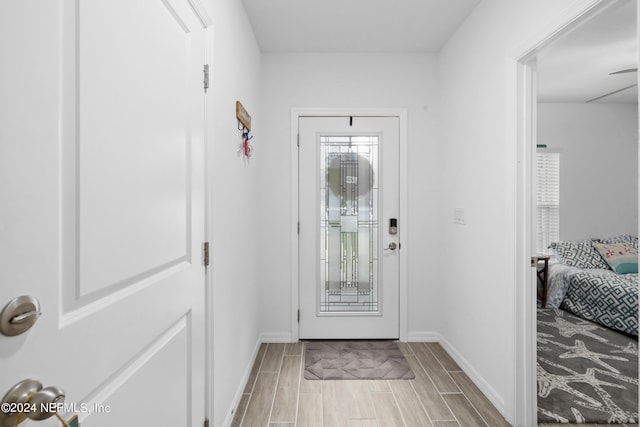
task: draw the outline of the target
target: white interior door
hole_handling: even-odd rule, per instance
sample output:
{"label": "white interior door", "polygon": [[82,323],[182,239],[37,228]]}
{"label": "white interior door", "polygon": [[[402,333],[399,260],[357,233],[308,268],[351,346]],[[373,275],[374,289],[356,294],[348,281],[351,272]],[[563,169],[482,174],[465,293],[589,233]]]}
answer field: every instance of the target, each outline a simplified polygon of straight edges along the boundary
{"label": "white interior door", "polygon": [[401,225],[399,221],[399,117],[300,117],[299,122],[299,253],[300,339],[364,338],[399,338],[399,269]]}
{"label": "white interior door", "polygon": [[0,238],[0,309],[14,297],[31,294],[40,301],[42,314],[36,324],[24,334],[12,337],[0,335],[0,396],[21,380],[32,378],[47,386],[58,386],[66,392],[65,418],[78,413],[81,426],[202,426],[205,416],[205,370],[204,299],[205,271],[201,258],[204,233],[204,110],[203,69],[205,49],[204,21],[195,11],[196,0],[37,0],[0,2]]}

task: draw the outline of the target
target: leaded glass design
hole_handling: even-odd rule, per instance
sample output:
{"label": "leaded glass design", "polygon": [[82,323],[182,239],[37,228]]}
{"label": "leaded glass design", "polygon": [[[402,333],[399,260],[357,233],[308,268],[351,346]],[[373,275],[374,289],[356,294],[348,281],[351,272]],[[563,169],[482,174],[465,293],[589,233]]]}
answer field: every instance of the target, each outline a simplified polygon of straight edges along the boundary
{"label": "leaded glass design", "polygon": [[345,312],[378,312],[379,305],[378,276],[378,136],[320,136],[320,204],[321,208],[320,219],[320,313]]}

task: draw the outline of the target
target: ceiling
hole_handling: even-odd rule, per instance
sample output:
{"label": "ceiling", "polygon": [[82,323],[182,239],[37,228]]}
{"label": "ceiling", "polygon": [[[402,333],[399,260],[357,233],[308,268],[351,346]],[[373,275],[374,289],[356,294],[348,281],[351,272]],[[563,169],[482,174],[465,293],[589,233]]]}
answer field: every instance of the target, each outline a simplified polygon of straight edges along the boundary
{"label": "ceiling", "polygon": [[481,0],[283,0],[242,0],[262,52],[438,52]]}
{"label": "ceiling", "polygon": [[[609,75],[609,73],[637,67],[637,47],[636,0],[631,0],[624,4],[607,9],[555,42],[547,49],[538,55],[538,101],[543,102],[572,102],[583,103],[637,83],[637,72]],[[598,103],[637,103],[638,97],[637,86],[591,102]]]}
{"label": "ceiling", "polygon": [[[261,51],[266,53],[305,52],[438,52],[474,9],[482,0],[242,0]],[[540,102],[584,102],[637,83],[637,73],[626,73],[612,76],[608,73],[637,67],[636,0],[629,0],[605,10],[566,35],[538,55],[538,98]],[[602,103],[637,103],[638,91],[635,87],[593,102]]]}

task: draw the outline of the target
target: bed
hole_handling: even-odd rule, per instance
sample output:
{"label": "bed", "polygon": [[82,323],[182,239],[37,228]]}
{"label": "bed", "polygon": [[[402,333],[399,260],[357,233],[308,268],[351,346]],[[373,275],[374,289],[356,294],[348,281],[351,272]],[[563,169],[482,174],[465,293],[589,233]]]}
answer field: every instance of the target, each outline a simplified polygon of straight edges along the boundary
{"label": "bed", "polygon": [[605,239],[557,242],[551,245],[555,258],[549,265],[547,298],[546,307],[563,309],[580,317],[632,336],[638,336],[638,299],[637,238],[625,235]]}

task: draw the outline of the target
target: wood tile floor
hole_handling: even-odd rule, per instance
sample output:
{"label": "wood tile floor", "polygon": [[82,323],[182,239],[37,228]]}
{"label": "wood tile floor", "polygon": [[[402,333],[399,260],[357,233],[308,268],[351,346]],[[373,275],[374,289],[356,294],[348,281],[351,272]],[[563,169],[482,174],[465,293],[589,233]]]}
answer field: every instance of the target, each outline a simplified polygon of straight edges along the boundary
{"label": "wood tile floor", "polygon": [[[398,343],[417,377],[413,380],[375,381],[331,381],[305,380],[303,372],[303,343],[289,344],[263,344],[260,349],[234,418],[232,427],[403,427],[505,427],[510,426],[467,376],[438,343]],[[601,424],[581,424],[580,427],[605,427]],[[538,427],[559,427],[561,424],[539,424]],[[639,427],[630,424],[626,427]]]}
{"label": "wood tile floor", "polygon": [[303,343],[289,344],[263,344],[259,350],[255,363],[234,417],[232,427],[395,427],[505,427],[509,425],[487,399],[438,343],[399,343],[416,376],[415,380],[369,381],[331,381],[305,380],[303,376]]}

